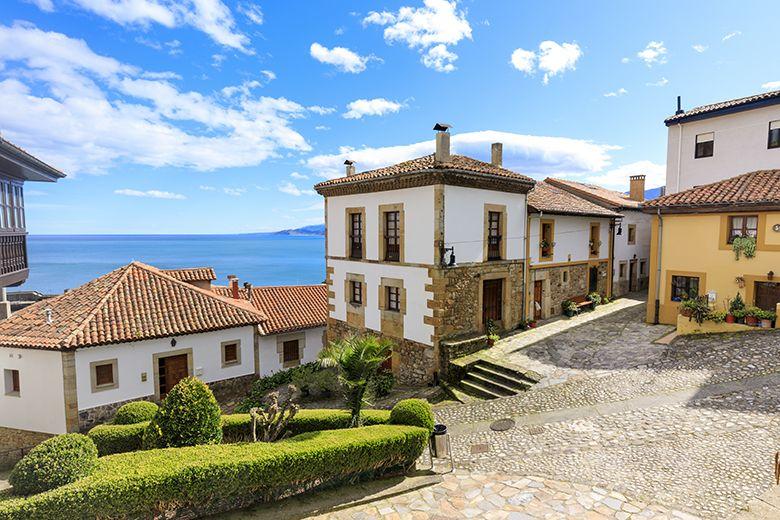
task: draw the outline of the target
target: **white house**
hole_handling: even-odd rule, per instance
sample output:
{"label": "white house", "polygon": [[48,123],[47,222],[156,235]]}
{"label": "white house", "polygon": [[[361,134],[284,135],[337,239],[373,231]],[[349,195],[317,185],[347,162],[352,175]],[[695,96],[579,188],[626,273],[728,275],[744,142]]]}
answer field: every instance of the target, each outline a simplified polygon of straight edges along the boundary
{"label": "white house", "polygon": [[450,153],[450,136],[445,125],[436,125],[436,153],[380,169],[357,173],[353,163],[346,161],[346,176],[318,184],[314,188],[325,197],[327,284],[329,305],[328,338],[369,330],[393,339],[396,345],[392,359],[392,370],[402,382],[420,384],[434,380],[441,366],[439,347],[442,339],[483,332],[488,319],[509,330],[522,318],[522,294],[526,207],[526,195],[535,181],[502,167],[502,144],[493,144],[490,163]]}
{"label": "white house", "polygon": [[668,130],[666,193],[670,194],[727,179],[747,172],[780,168],[780,90],[701,106],[685,111],[678,106],[677,113],[664,120]]}
{"label": "white house", "polygon": [[136,261],[61,295],[33,304],[0,323],[0,366],[4,387],[0,400],[0,446],[0,460],[4,451],[36,444],[48,435],[84,430],[111,417],[118,406],[134,399],[160,400],[182,378],[193,375],[207,382],[219,400],[243,394],[256,377],[314,359],[322,346],[326,305],[325,288],[255,288],[252,301],[241,297],[237,282],[234,278],[227,297],[220,288],[210,288],[214,270],[203,268],[164,271]]}
{"label": "white house", "polygon": [[545,182],[562,189],[596,204],[621,214],[614,229],[612,260],[612,296],[619,296],[631,292],[646,289],[649,277],[649,264],[651,225],[652,216],[641,211],[641,205],[644,200],[645,182],[645,175],[635,175],[630,177],[630,188],[629,195],[595,185],[560,179],[547,178]]}

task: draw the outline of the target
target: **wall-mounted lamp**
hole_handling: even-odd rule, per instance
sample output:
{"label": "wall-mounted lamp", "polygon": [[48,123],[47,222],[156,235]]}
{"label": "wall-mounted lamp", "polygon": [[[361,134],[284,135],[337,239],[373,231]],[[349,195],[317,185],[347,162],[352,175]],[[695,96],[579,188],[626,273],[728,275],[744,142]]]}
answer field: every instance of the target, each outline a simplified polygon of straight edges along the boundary
{"label": "wall-mounted lamp", "polygon": [[175,347],[177,343],[177,342],[175,338],[171,339],[170,343],[171,347]]}
{"label": "wall-mounted lamp", "polygon": [[616,235],[618,236],[622,235],[623,230],[622,229],[622,224],[619,224],[618,227]]}
{"label": "wall-mounted lamp", "polygon": [[770,270],[767,274],[767,278],[770,280],[772,280],[774,277],[774,272]]}

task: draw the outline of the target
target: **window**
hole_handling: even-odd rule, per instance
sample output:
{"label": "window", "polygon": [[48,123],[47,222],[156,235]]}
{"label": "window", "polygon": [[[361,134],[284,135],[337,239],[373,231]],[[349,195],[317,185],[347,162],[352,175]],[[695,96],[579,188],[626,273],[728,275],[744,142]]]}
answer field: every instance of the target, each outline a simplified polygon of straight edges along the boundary
{"label": "window", "polygon": [[714,132],[709,132],[711,133],[700,134],[696,136],[695,149],[695,158],[699,158],[712,157],[714,153]]}
{"label": "window", "polygon": [[624,261],[619,264],[619,278],[622,279],[626,278],[626,275],[627,265]]}
{"label": "window", "polygon": [[385,225],[385,261],[391,261],[396,262],[400,260],[400,211],[388,211],[384,213]]}
{"label": "window", "polygon": [[350,302],[354,305],[362,305],[362,282],[352,280],[354,281],[350,281]]}
{"label": "window", "polygon": [[350,240],[350,258],[355,259],[362,259],[363,255],[362,217],[362,213],[349,213],[350,225],[350,230],[349,234]]}
{"label": "window", "polygon": [[773,121],[769,123],[768,144],[768,149],[780,148],[780,121]]}
{"label": "window", "polygon": [[636,243],[636,225],[628,225],[627,243],[630,245],[635,245]]}
{"label": "window", "polygon": [[118,384],[117,365],[117,359],[90,362],[91,380],[91,388],[93,392],[117,388]]}
{"label": "window", "polygon": [[699,277],[679,276],[672,276],[671,296],[671,300],[678,302],[684,299],[695,297],[699,295]]}
{"label": "window", "polygon": [[645,276],[646,274],[646,264],[647,264],[646,260],[640,260],[640,276]]}
{"label": "window", "polygon": [[501,260],[501,213],[496,211],[488,211],[488,253],[487,260]]}
{"label": "window", "polygon": [[386,306],[388,310],[396,312],[400,312],[401,308],[400,291],[399,287],[388,286],[386,289],[387,304]]}
{"label": "window", "polygon": [[96,376],[96,386],[100,387],[101,386],[113,385],[113,369],[111,364],[105,364],[101,365],[97,365],[95,368]]}
{"label": "window", "polygon": [[733,243],[734,239],[738,237],[748,237],[757,238],[758,223],[758,217],[755,215],[745,215],[741,216],[729,216],[729,227],[728,242],[729,244]]}
{"label": "window", "polygon": [[601,240],[600,239],[600,224],[590,224],[589,250],[591,257],[598,257],[600,253]]}
{"label": "window", "polygon": [[283,362],[286,363],[294,362],[299,360],[299,340],[296,339],[294,340],[283,341]]}
{"label": "window", "polygon": [[221,344],[222,352],[222,367],[225,367],[240,364],[240,341],[228,341]]}
{"label": "window", "polygon": [[562,279],[563,283],[568,283],[569,279],[569,274],[568,270],[564,270],[562,273]]}
{"label": "window", "polygon": [[552,221],[541,221],[540,258],[543,259],[552,259],[554,251],[554,226]]}
{"label": "window", "polygon": [[20,383],[19,370],[15,369],[5,369],[4,373],[5,395],[12,396],[20,396]]}

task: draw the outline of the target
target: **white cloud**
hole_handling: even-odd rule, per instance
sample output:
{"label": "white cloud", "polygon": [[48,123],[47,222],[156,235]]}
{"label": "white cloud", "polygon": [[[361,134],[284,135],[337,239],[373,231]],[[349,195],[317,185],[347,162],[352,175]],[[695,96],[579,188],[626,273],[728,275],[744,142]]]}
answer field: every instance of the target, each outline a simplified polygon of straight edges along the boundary
{"label": "white cloud", "polygon": [[176,200],[183,200],[187,198],[184,195],[167,191],[153,190],[144,191],[131,189],[118,189],[113,192],[119,195],[135,197]]}
{"label": "white cloud", "polygon": [[725,42],[731,39],[741,35],[743,33],[740,31],[732,31],[723,36],[722,41]]}
{"label": "white cloud", "polygon": [[650,41],[645,48],[637,53],[637,57],[641,59],[649,68],[656,64],[663,64],[667,62],[667,50],[664,45],[664,42],[660,41]]}
{"label": "white cloud", "polygon": [[257,25],[262,25],[264,22],[264,15],[262,10],[260,6],[256,4],[249,2],[245,2],[238,5],[238,10],[248,19],[253,23]]}
{"label": "white cloud", "polygon": [[646,83],[646,86],[655,87],[664,87],[668,85],[669,81],[667,78],[663,77],[658,80],[658,81],[654,82],[650,82]]}
{"label": "white cloud", "polygon": [[316,127],[315,125],[315,130],[322,131],[330,130],[330,127],[323,125],[317,125]]}
{"label": "white cloud", "polygon": [[[221,89],[220,93],[227,98],[236,97],[244,99],[250,98],[254,89],[261,87],[267,84],[272,80],[275,79],[275,75],[269,71],[262,71],[263,75],[263,80],[246,80],[239,85],[227,86]],[[270,75],[264,73],[266,72],[270,73]]]}
{"label": "white cloud", "polygon": [[626,57],[624,57],[621,59],[621,63],[626,64],[630,62],[631,61],[630,58]]}
{"label": "white cloud", "polygon": [[703,53],[710,48],[706,45],[700,44],[694,44],[693,46],[692,44],[692,49],[698,53]]}
{"label": "white cloud", "polygon": [[617,97],[622,96],[627,94],[629,92],[624,88],[620,88],[615,91],[608,92],[604,94],[604,97]]}
{"label": "white cloud", "polygon": [[283,182],[278,186],[278,190],[283,193],[294,196],[309,195],[317,195],[313,190],[303,189],[303,190],[299,188],[290,182]]}
{"label": "white cloud", "polygon": [[372,57],[370,56],[362,56],[344,47],[335,47],[329,49],[316,42],[311,44],[310,49],[310,55],[319,62],[335,66],[339,71],[356,74],[364,71],[368,62]]}
{"label": "white cloud", "polygon": [[203,32],[218,44],[236,49],[248,54],[254,53],[248,46],[250,42],[248,37],[236,29],[235,21],[229,8],[220,0],[71,0],[84,9],[122,25],[134,25],[147,26],[154,23],[170,28],[182,26],[191,26]]}
{"label": "white cloud", "polygon": [[627,191],[629,187],[629,176],[634,175],[642,174],[646,175],[646,187],[649,188],[664,186],[666,182],[666,169],[665,165],[659,164],[646,160],[642,160],[633,163],[622,165],[616,168],[598,173],[575,177],[573,179],[596,184],[611,189],[622,191]]}
{"label": "white cloud", "polygon": [[559,43],[547,40],[540,43],[538,52],[518,48],[513,51],[510,60],[511,65],[518,70],[530,75],[534,73],[537,68],[544,73],[543,78],[543,83],[548,84],[551,77],[561,74],[567,70],[575,70],[576,63],[583,53],[578,44],[574,43]]}
{"label": "white cloud", "polygon": [[365,116],[380,116],[400,111],[404,106],[404,104],[382,98],[374,98],[372,99],[357,99],[347,104],[347,111],[341,116],[347,119],[360,119]]}
{"label": "white cloud", "polygon": [[290,127],[292,119],[305,113],[305,107],[284,98],[253,97],[226,100],[218,95],[180,90],[166,79],[144,79],[148,72],[110,57],[94,53],[85,42],[60,33],[43,31],[32,26],[18,24],[10,27],[0,25],[0,69],[5,68],[0,74],[0,125],[8,137],[71,174],[81,171],[100,172],[119,163],[132,163],[155,167],[168,166],[203,170],[256,165],[279,154],[279,150],[308,151],[310,147],[303,137]]}
{"label": "white cloud", "polygon": [[223,192],[228,195],[237,197],[242,195],[246,193],[246,189],[242,188],[237,188],[224,187]]}
{"label": "white cloud", "polygon": [[441,72],[450,72],[456,69],[454,63],[459,57],[449,47],[457,45],[462,39],[472,39],[472,29],[466,17],[466,12],[458,8],[456,0],[424,0],[422,7],[402,7],[396,12],[370,12],[363,20],[364,25],[372,24],[385,26],[383,34],[385,40],[389,45],[398,42],[404,43],[411,49],[416,49],[421,55],[421,61],[425,66]]}
{"label": "white cloud", "polygon": [[292,172],[290,175],[291,178],[298,180],[304,180],[309,179],[309,176],[307,175],[302,174],[298,172]]}
{"label": "white cloud", "polygon": [[212,186],[205,185],[201,185],[200,187],[199,185],[199,189],[203,191],[216,191],[216,188]]}
{"label": "white cloud", "polygon": [[36,6],[41,10],[45,12],[54,12],[54,5],[52,0],[23,0],[26,2],[32,4]]}
{"label": "white cloud", "polygon": [[770,82],[762,83],[761,87],[764,89],[769,90],[780,89],[780,81],[774,81]]}
{"label": "white cloud", "polygon": [[[452,135],[452,152],[490,161],[490,143],[503,142],[503,161],[506,168],[540,178],[551,175],[581,174],[601,171],[611,165],[610,152],[621,147],[572,138],[527,135],[494,131],[480,131]],[[305,165],[320,177],[331,178],[343,176],[343,164],[345,159],[354,160],[359,171],[382,167],[432,153],[435,147],[434,139],[411,144],[373,148],[367,147],[361,148],[341,147],[338,153],[317,155],[305,160]]]}
{"label": "white cloud", "polygon": [[317,105],[313,105],[306,108],[310,111],[319,115],[328,115],[333,113],[337,110],[332,107],[325,107]]}

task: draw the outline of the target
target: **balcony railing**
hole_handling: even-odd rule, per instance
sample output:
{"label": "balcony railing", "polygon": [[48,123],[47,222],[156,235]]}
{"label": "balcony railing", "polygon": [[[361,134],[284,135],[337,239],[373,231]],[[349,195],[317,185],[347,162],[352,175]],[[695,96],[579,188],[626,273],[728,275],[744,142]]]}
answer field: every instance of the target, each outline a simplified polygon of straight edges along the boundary
{"label": "balcony railing", "polygon": [[28,268],[26,241],[26,234],[22,233],[6,233],[0,232],[0,275],[5,275],[24,270]]}

